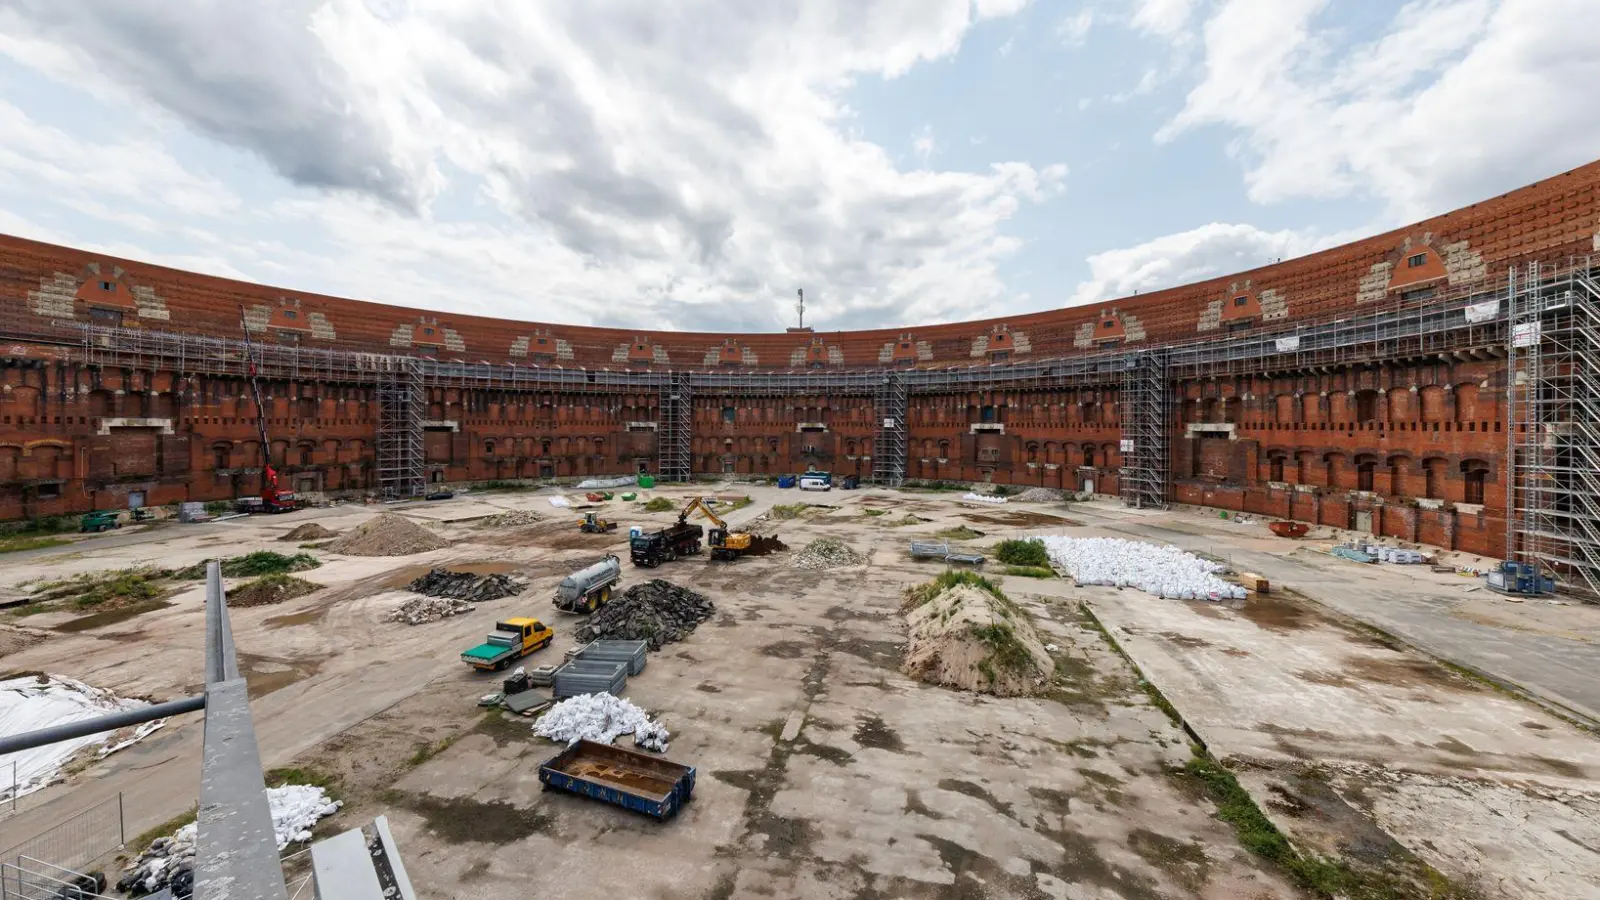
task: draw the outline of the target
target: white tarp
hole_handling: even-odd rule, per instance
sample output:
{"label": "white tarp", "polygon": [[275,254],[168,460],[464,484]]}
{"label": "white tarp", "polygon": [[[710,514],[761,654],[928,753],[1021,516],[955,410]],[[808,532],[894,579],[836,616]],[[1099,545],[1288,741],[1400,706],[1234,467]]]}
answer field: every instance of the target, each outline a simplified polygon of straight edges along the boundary
{"label": "white tarp", "polygon": [[633,486],[636,482],[636,476],[623,476],[621,477],[587,479],[578,483],[575,487],[580,490],[587,490]]}
{"label": "white tarp", "polygon": [[962,497],[963,501],[968,501],[995,504],[1003,504],[1007,502],[1007,498],[999,496],[973,493],[969,492]]}
{"label": "white tarp", "polygon": [[557,508],[568,508],[572,506],[571,502],[562,496],[557,496],[549,498],[550,505]]}
{"label": "white tarp", "polygon": [[[61,676],[43,675],[22,677],[0,681],[0,736],[11,736],[145,706],[145,701],[118,697],[110,692]],[[24,751],[0,756],[0,798],[10,799],[12,789],[12,765],[16,766],[17,796],[29,794],[50,784],[69,760],[88,747],[99,747],[98,754],[103,756],[136,742],[162,726],[166,720],[157,720],[137,727],[62,741]]]}
{"label": "white tarp", "polygon": [[1277,338],[1275,342],[1277,352],[1293,352],[1299,349],[1300,339],[1297,335],[1293,336]]}
{"label": "white tarp", "polygon": [[1499,317],[1499,300],[1491,300],[1470,305],[1465,308],[1465,319],[1470,323],[1479,323],[1493,320]]}

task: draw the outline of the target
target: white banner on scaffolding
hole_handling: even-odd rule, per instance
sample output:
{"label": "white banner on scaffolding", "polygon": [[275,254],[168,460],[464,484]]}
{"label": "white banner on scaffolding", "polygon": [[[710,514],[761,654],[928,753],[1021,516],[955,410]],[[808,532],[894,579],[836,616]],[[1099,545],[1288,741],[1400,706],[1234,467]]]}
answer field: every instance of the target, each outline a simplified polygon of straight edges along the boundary
{"label": "white banner on scaffolding", "polygon": [[1530,322],[1513,326],[1512,345],[1517,348],[1524,348],[1536,345],[1541,341],[1541,322]]}
{"label": "white banner on scaffolding", "polygon": [[1134,440],[1130,439],[1122,439],[1120,442],[1120,451],[1124,453],[1132,452],[1134,449]]}
{"label": "white banner on scaffolding", "polygon": [[1293,352],[1298,350],[1300,343],[1300,338],[1297,334],[1296,336],[1284,337],[1276,339],[1275,344],[1278,352]]}
{"label": "white banner on scaffolding", "polygon": [[1499,300],[1491,300],[1467,306],[1465,310],[1465,319],[1470,323],[1479,323],[1493,320],[1499,317]]}

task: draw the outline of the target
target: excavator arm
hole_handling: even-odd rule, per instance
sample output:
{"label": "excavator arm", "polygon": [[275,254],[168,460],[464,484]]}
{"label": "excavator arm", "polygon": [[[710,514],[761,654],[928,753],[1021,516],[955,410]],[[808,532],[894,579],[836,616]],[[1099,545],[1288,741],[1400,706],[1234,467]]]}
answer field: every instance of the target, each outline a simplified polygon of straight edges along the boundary
{"label": "excavator arm", "polygon": [[680,514],[679,523],[685,523],[690,515],[698,510],[717,528],[726,531],[727,523],[713,511],[704,501],[704,497],[695,497],[688,503]]}

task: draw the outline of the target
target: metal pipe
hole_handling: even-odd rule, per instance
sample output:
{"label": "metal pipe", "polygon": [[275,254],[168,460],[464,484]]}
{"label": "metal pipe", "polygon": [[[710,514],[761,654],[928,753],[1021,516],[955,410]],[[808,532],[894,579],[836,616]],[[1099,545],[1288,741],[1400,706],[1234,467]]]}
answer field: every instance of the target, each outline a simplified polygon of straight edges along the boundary
{"label": "metal pipe", "polygon": [[59,725],[17,735],[0,738],[0,755],[23,751],[49,744],[114,730],[180,714],[204,710],[207,699],[202,695],[152,705]]}

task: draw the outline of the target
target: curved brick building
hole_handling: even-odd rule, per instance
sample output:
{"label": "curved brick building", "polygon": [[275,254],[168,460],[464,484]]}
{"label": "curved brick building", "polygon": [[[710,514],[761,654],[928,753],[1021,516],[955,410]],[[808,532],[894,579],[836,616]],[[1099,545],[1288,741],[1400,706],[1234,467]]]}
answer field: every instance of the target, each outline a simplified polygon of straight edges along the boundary
{"label": "curved brick building", "polygon": [[1285,516],[1501,556],[1525,516],[1506,517],[1508,469],[1524,438],[1523,416],[1568,415],[1512,390],[1529,356],[1510,346],[1513,326],[1547,295],[1586,289],[1589,256],[1600,250],[1600,162],[1477,204],[1332,250],[1183,287],[1086,306],[965,323],[850,332],[802,331],[768,334],[661,333],[532,323],[431,312],[220,279],[0,236],[0,519],[254,494],[263,458],[243,373],[241,313],[264,358],[273,458],[304,493],[412,492],[427,484],[650,471],[670,479],[705,473],[783,473],[813,467],[883,480],[956,479],[1118,492],[1134,503],[1187,502]]}

